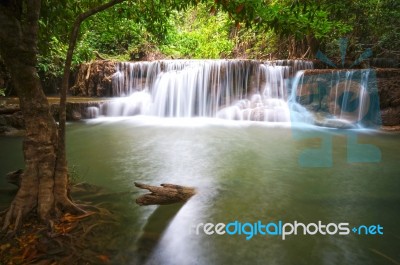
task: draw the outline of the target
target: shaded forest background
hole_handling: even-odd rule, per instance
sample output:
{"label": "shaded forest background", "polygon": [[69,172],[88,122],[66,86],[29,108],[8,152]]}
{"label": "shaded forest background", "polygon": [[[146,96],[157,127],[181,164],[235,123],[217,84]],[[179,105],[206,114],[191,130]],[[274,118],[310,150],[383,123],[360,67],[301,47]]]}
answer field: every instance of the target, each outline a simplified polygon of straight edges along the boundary
{"label": "shaded forest background", "polygon": [[[396,0],[321,0],[317,1],[303,0],[242,0],[238,1],[218,0],[197,2],[179,0],[171,1],[154,0],[150,1],[126,1],[89,19],[82,24],[80,37],[73,59],[72,67],[76,69],[79,64],[96,59],[142,60],[193,58],[293,59],[298,58],[314,59],[318,48],[334,61],[340,61],[338,39],[345,36],[348,40],[347,60],[354,60],[367,48],[372,49],[375,58],[386,58],[399,61],[400,55],[400,2]],[[56,5],[50,0],[42,1],[39,35],[39,57],[37,68],[47,93],[56,93],[61,79],[65,57],[67,51],[70,28],[76,16],[83,11],[102,2],[98,0],[71,1],[67,0],[58,1]],[[0,72],[3,76],[0,88],[2,94],[12,94],[11,82],[6,73],[6,67],[0,59]]]}

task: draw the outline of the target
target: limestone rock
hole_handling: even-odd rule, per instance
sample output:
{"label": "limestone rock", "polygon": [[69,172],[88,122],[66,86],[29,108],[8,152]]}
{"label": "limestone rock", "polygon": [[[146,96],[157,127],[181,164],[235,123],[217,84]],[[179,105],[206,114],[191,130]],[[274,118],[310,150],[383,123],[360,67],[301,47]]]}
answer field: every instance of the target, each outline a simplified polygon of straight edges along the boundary
{"label": "limestone rock", "polygon": [[89,63],[82,64],[79,69],[75,84],[70,90],[73,95],[85,96],[94,97],[107,97],[112,95],[112,75],[116,72],[115,67],[115,62],[110,60],[100,60]]}

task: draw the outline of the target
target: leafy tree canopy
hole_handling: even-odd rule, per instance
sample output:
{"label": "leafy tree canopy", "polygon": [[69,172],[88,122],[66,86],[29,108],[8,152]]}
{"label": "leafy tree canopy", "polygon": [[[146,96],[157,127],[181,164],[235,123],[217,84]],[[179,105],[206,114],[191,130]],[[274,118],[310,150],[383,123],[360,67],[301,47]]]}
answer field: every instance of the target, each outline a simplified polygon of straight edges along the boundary
{"label": "leafy tree canopy", "polygon": [[[95,58],[95,51],[109,57],[128,61],[132,54],[141,50],[150,51],[157,50],[173,58],[200,58],[243,57],[247,58],[290,57],[298,57],[305,53],[308,47],[324,49],[329,55],[337,55],[336,40],[341,37],[348,37],[350,41],[350,53],[356,54],[367,48],[372,48],[375,55],[388,56],[399,56],[400,36],[398,21],[400,21],[400,3],[395,0],[236,0],[211,0],[195,1],[174,0],[126,1],[95,16],[82,24],[80,38],[73,60],[73,66]],[[49,76],[60,76],[66,51],[69,29],[75,17],[84,10],[104,2],[100,0],[84,0],[80,1],[62,0],[56,3],[52,0],[43,0],[42,4],[39,45],[39,71]],[[307,56],[313,57],[313,49]]]}

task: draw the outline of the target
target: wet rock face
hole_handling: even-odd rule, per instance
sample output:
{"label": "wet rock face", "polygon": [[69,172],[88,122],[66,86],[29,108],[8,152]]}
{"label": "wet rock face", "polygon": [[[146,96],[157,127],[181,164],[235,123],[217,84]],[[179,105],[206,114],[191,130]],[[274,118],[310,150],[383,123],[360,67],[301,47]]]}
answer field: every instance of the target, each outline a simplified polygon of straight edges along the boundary
{"label": "wet rock face", "polygon": [[0,135],[6,135],[10,136],[17,135],[23,135],[25,126],[23,117],[18,105],[13,104],[11,105],[1,105],[0,108]]}
{"label": "wet rock face", "polygon": [[318,126],[326,127],[330,128],[345,129],[353,129],[357,127],[352,123],[346,120],[340,119],[331,119],[327,118],[329,119],[324,119],[320,120],[316,119],[314,124]]}
{"label": "wet rock face", "polygon": [[[0,107],[0,135],[13,136],[20,136],[24,135],[25,131],[25,125],[23,116],[18,104],[2,104]],[[102,101],[89,101],[87,102],[67,102],[67,121],[77,121],[82,119],[86,119],[95,118],[99,115],[99,111],[103,103]],[[58,120],[59,112],[59,104],[52,104],[50,110],[55,120]]]}
{"label": "wet rock face", "polygon": [[382,122],[384,126],[396,126],[400,125],[400,106],[399,106],[395,108],[388,108],[381,110],[381,112]]}
{"label": "wet rock face", "polygon": [[390,126],[400,125],[400,69],[380,69],[382,70],[377,72],[378,84],[380,103],[382,122],[383,125]]}
{"label": "wet rock face", "polygon": [[115,66],[115,62],[108,60],[102,60],[90,63],[86,63],[81,65],[78,73],[76,81],[74,85],[70,90],[73,95],[85,96],[94,97],[108,97],[112,95],[112,77],[116,70]]}
{"label": "wet rock face", "polygon": [[[375,99],[365,94],[358,92],[361,91],[362,78],[358,77],[350,82],[342,76],[347,70],[315,69],[305,71],[304,80],[297,91],[297,102],[304,106],[310,111],[316,113],[325,113],[326,117],[335,117],[350,121],[357,121],[358,118],[370,114],[364,113],[354,115],[354,110],[360,107],[360,102],[363,102],[363,110],[368,112],[368,107],[379,99],[379,106],[380,112],[379,114],[383,126],[391,126],[400,125],[400,69],[373,69],[377,79],[370,79],[368,85],[377,90]],[[331,82],[339,77],[339,73],[342,77],[343,81],[339,82]],[[318,119],[315,123],[322,126],[325,123]],[[332,123],[330,120],[327,127],[331,127]],[[344,106],[339,103],[346,102]],[[343,127],[341,125],[333,127]]]}
{"label": "wet rock face", "polygon": [[398,59],[394,58],[374,58],[370,60],[369,61],[371,67],[382,68],[396,68],[400,67],[400,62]]}
{"label": "wet rock face", "polygon": [[[66,109],[66,115],[67,121],[78,121],[82,119],[86,119],[95,118],[99,115],[98,112],[96,116],[93,112],[88,110],[96,108],[95,109],[99,110],[100,109],[103,103],[102,101],[90,101],[86,102],[67,102]],[[56,121],[57,119],[58,121],[59,111],[59,105],[57,104],[52,104],[51,107],[51,112]]]}

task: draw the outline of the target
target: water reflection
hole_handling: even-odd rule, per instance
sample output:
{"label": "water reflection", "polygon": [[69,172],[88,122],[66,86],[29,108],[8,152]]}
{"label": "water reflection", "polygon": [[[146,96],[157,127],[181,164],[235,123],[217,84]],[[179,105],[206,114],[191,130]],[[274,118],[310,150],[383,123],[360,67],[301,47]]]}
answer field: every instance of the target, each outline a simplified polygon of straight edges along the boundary
{"label": "water reflection", "polygon": [[[319,143],[316,139],[297,140],[293,136],[293,131],[285,126],[267,126],[262,124],[200,119],[161,119],[136,117],[127,119],[100,119],[84,124],[69,124],[68,143],[69,164],[78,165],[84,179],[113,191],[129,194],[117,200],[125,219],[118,234],[125,237],[115,239],[124,243],[118,254],[129,264],[270,264],[384,264],[389,261],[384,256],[400,262],[398,249],[400,234],[398,223],[400,219],[400,184],[398,162],[400,134],[384,134],[360,132],[358,141],[375,145],[381,149],[383,160],[379,163],[348,163],[346,152],[346,137],[333,133],[332,168],[307,168],[298,166],[298,157],[304,148],[318,147]],[[199,223],[227,223],[236,220],[243,222],[269,221],[300,222],[348,222],[355,225],[379,223],[385,227],[385,236],[293,236],[284,241],[276,236],[256,236],[247,241],[245,236],[213,235],[209,236],[190,233],[191,227]],[[187,203],[169,208],[162,206],[140,207],[134,204],[134,199],[143,192],[134,187],[134,181],[157,185],[164,183],[195,186],[199,193]],[[10,158],[16,161],[20,142],[0,138],[0,170],[15,170],[20,162],[8,165]]]}

